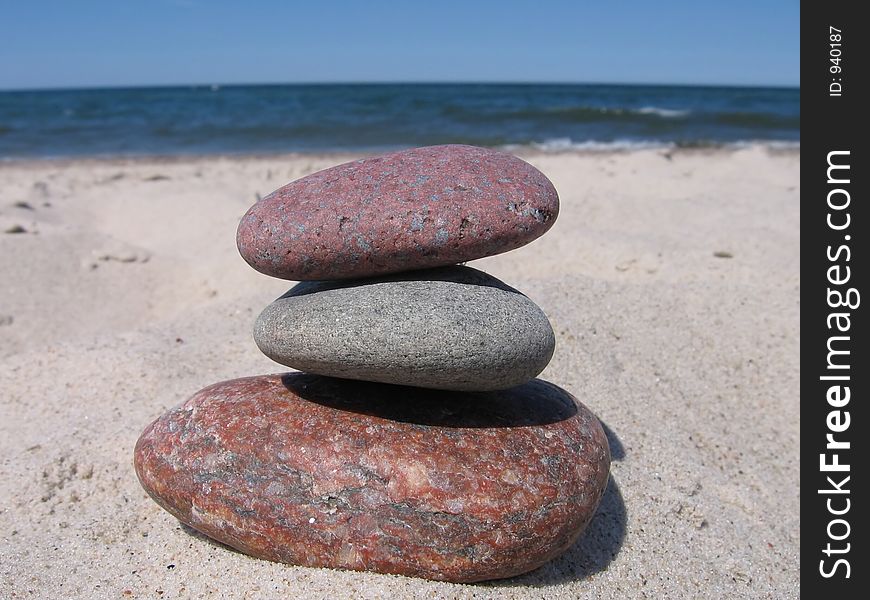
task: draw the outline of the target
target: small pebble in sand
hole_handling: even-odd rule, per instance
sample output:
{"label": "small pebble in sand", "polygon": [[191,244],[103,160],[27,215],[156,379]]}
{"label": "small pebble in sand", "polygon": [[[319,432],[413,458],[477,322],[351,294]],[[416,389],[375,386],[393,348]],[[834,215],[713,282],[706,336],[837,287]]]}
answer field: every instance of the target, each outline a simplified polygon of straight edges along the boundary
{"label": "small pebble in sand", "polygon": [[727,251],[723,251],[719,250],[721,251],[715,251],[713,254],[714,257],[727,259],[729,258],[733,258],[733,254]]}
{"label": "small pebble in sand", "polygon": [[13,204],[14,207],[26,210],[30,210],[31,211],[35,210],[33,206],[29,203],[25,201],[18,201]]}
{"label": "small pebble in sand", "polygon": [[29,232],[23,226],[16,224],[6,229],[3,233],[10,234],[19,234]]}

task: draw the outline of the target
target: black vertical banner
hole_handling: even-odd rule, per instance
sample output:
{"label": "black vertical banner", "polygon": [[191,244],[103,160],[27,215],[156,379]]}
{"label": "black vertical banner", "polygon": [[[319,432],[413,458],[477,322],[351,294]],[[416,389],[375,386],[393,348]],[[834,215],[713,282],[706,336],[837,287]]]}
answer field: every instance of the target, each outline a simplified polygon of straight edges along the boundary
{"label": "black vertical banner", "polygon": [[870,400],[867,316],[870,292],[866,287],[868,262],[866,237],[870,235],[867,187],[870,169],[866,147],[867,123],[870,100],[865,90],[868,75],[867,40],[870,36],[870,23],[858,17],[860,3],[830,2],[804,3],[801,16],[801,249],[802,278],[801,348],[801,587],[807,598],[825,597],[839,599],[866,597],[870,588],[870,565],[866,561],[866,548],[870,540],[866,527],[868,475],[867,460],[870,432],[866,405]]}

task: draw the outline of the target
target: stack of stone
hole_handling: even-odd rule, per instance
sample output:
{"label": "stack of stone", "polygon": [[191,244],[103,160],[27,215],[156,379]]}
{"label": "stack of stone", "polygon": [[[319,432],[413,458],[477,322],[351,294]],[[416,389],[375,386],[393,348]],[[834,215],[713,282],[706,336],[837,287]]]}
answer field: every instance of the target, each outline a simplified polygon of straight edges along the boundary
{"label": "stack of stone", "polygon": [[546,316],[530,299],[495,278],[458,263],[515,249],[545,233],[558,214],[558,197],[550,181],[534,167],[510,155],[481,148],[453,145],[415,149],[340,165],[290,183],[254,205],[242,219],[237,239],[241,255],[256,269],[268,275],[302,282],[266,308],[255,324],[254,338],[266,356],[303,372],[231,380],[206,388],[150,425],[137,443],[134,463],[142,485],[159,504],[183,522],[217,540],[257,557],[300,565],[365,570],[463,582],[509,577],[535,568],[569,548],[590,520],[607,484],[610,455],[599,421],[568,392],[534,377],[547,365],[554,351],[555,337]]}

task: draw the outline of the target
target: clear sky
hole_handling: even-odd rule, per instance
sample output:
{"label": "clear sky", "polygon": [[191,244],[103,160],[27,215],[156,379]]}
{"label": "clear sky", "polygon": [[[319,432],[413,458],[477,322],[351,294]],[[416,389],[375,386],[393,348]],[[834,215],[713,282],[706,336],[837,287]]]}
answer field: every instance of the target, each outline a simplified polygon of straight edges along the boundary
{"label": "clear sky", "polygon": [[799,85],[799,0],[693,0],[576,0],[570,1],[524,0],[361,0],[353,1],[308,0],[301,2],[269,0],[0,0],[0,89],[59,87],[234,83],[456,81],[668,83],[766,85]]}

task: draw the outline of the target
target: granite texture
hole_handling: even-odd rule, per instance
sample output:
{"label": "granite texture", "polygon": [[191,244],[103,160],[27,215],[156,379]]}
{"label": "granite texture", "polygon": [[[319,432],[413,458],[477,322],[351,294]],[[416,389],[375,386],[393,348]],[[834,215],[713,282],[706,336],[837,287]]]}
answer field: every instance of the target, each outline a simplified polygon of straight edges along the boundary
{"label": "granite texture", "polygon": [[470,394],[347,381],[307,374],[294,373],[232,380],[210,386],[155,421],[144,432],[135,447],[135,467],[141,483],[153,499],[182,522],[219,541],[258,558],[301,565],[382,572],[458,582],[471,582],[512,576],[535,568],[569,548],[592,518],[608,480],[610,457],[607,440],[598,420],[566,391],[538,379],[504,392]]}
{"label": "granite texture", "polygon": [[236,239],[241,255],[252,267],[268,275],[291,280],[310,280],[352,278],[454,264],[515,249],[539,237],[550,228],[558,215],[559,204],[557,192],[545,175],[519,158],[498,151],[463,145],[446,145],[413,149],[347,163],[309,175],[283,187],[259,201],[242,217]]}
{"label": "granite texture", "polygon": [[302,371],[329,376],[440,389],[479,391],[503,389],[524,383],[542,372],[554,354],[555,336],[547,317],[533,301],[494,277],[472,268],[453,266],[361,280],[299,283],[263,311],[254,325],[254,339],[263,353],[277,362]]}

